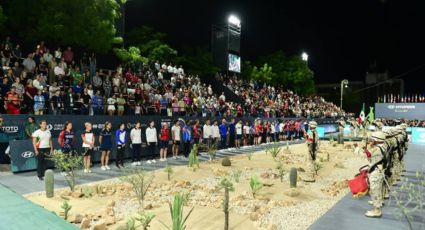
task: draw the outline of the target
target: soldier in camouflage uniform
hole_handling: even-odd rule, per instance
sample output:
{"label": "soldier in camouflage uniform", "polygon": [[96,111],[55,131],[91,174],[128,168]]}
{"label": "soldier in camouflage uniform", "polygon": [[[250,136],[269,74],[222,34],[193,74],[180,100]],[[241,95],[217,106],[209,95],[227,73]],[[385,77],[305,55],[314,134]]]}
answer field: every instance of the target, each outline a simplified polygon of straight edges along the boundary
{"label": "soldier in camouflage uniform", "polygon": [[315,182],[315,171],[316,173],[315,166],[315,162],[316,156],[318,149],[318,138],[319,140],[318,134],[316,129],[317,125],[318,124],[314,121],[310,121],[312,122],[309,122],[309,130],[307,134],[307,143],[309,152],[308,161],[308,165],[306,173],[306,178],[303,179],[304,181],[309,182]]}
{"label": "soldier in camouflage uniform", "polygon": [[404,156],[406,155],[408,148],[408,135],[406,130],[407,126],[404,122],[403,124],[400,125],[402,129],[402,134],[403,138],[402,145],[401,153],[402,153],[400,157],[400,163],[399,167],[400,176],[403,176],[405,171],[405,169]]}
{"label": "soldier in camouflage uniform", "polygon": [[[386,135],[386,140],[384,141],[384,145],[386,150],[384,154],[384,158],[385,160],[383,165],[384,169],[384,177],[387,182],[391,181],[391,179],[393,176],[393,170],[394,154],[397,150],[397,143],[395,137],[394,129],[388,129],[382,132]],[[386,183],[383,186],[383,198],[388,200],[389,196],[389,192],[390,188],[387,186],[391,185]]]}
{"label": "soldier in camouflage uniform", "polygon": [[351,134],[352,137],[357,137],[357,136],[359,125],[357,121],[353,116],[350,120],[350,124]]}
{"label": "soldier in camouflage uniform", "polygon": [[384,157],[386,150],[385,144],[384,143],[386,136],[383,132],[378,131],[371,134],[371,140],[372,144],[369,150],[365,150],[369,160],[369,170],[368,174],[369,182],[369,192],[374,209],[366,212],[365,215],[368,217],[374,217],[378,218],[382,216],[381,208],[383,204],[382,195],[382,190],[384,178],[384,171],[383,169]]}
{"label": "soldier in camouflage uniform", "polygon": [[382,131],[384,125],[381,120],[382,119],[377,118],[373,123],[375,126],[375,131]]}

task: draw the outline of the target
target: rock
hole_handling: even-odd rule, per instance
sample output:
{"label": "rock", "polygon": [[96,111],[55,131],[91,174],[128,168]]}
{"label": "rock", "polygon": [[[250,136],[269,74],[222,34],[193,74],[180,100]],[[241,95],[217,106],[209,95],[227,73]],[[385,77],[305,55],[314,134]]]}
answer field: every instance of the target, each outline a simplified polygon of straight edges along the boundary
{"label": "rock", "polygon": [[110,207],[115,207],[116,203],[114,200],[110,202],[109,202],[107,206]]}
{"label": "rock", "polygon": [[260,215],[256,212],[252,212],[250,215],[250,220],[253,221],[257,221],[259,219]]}
{"label": "rock", "polygon": [[334,167],[337,168],[341,168],[341,169],[345,168],[343,164],[340,162],[336,162],[338,163],[335,163]]}
{"label": "rock", "polygon": [[150,210],[153,209],[153,205],[152,204],[149,204],[145,205],[144,209],[146,210]]}
{"label": "rock", "polygon": [[84,216],[81,215],[81,214],[78,214],[74,215],[70,215],[72,216],[68,217],[68,221],[72,223],[77,224],[81,223],[84,217]]}
{"label": "rock", "polygon": [[260,174],[260,177],[264,179],[269,179],[271,175],[271,173],[267,172],[263,172],[265,173]]}
{"label": "rock", "polygon": [[95,223],[94,223],[92,227],[91,226],[91,230],[106,230],[106,222],[104,221],[99,221]]}
{"label": "rock", "polygon": [[300,167],[296,169],[300,172],[306,172],[304,171],[306,170],[301,167]]}
{"label": "rock", "polygon": [[80,225],[80,229],[85,229],[89,228],[90,224],[91,220],[90,222],[90,219],[87,218],[83,218]]}
{"label": "rock", "polygon": [[116,219],[115,216],[110,216],[112,217],[108,217],[105,219],[105,223],[107,226],[112,225],[116,223]]}
{"label": "rock", "polygon": [[79,198],[83,196],[83,194],[81,192],[75,191],[71,193],[71,196],[74,198]]}
{"label": "rock", "polygon": [[276,230],[277,228],[278,227],[274,224],[270,223],[267,227],[266,230]]}

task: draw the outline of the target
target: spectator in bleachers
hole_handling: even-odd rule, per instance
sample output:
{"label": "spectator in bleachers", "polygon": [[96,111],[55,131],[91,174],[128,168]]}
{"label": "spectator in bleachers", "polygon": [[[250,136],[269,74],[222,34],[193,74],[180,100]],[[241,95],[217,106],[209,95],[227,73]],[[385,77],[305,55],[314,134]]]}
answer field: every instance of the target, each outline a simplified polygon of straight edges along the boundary
{"label": "spectator in bleachers", "polygon": [[36,95],[34,97],[34,114],[37,115],[43,115],[45,104],[45,99],[43,95],[42,94],[42,90],[38,90]]}
{"label": "spectator in bleachers", "polygon": [[69,46],[63,53],[63,57],[65,61],[68,65],[72,63],[74,59],[74,54],[71,47]]}

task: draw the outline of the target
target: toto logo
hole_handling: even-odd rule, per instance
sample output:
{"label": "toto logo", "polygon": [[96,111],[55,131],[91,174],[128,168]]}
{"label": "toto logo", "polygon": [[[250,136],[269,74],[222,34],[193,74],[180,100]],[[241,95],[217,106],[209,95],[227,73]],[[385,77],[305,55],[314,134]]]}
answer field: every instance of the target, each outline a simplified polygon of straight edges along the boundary
{"label": "toto logo", "polygon": [[395,105],[388,105],[388,109],[395,109]]}
{"label": "toto logo", "polygon": [[32,158],[34,155],[34,153],[30,151],[26,151],[22,153],[21,152],[21,156],[24,158]]}
{"label": "toto logo", "polygon": [[19,127],[17,126],[3,126],[2,129],[5,133],[17,133],[19,131]]}

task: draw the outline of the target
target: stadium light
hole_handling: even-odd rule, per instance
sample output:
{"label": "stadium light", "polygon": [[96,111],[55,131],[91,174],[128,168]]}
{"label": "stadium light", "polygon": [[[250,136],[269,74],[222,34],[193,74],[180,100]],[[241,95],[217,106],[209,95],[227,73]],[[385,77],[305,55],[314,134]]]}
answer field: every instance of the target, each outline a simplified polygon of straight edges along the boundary
{"label": "stadium light", "polygon": [[305,52],[303,52],[301,56],[303,61],[308,61],[308,54]]}
{"label": "stadium light", "polygon": [[347,79],[343,79],[341,82],[341,87],[340,85],[341,91],[340,105],[340,109],[342,109],[343,99],[343,92],[344,88],[348,88],[349,81]]}
{"label": "stadium light", "polygon": [[228,19],[228,22],[233,25],[237,26],[239,28],[241,27],[241,23],[240,19],[233,15],[230,15]]}

